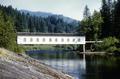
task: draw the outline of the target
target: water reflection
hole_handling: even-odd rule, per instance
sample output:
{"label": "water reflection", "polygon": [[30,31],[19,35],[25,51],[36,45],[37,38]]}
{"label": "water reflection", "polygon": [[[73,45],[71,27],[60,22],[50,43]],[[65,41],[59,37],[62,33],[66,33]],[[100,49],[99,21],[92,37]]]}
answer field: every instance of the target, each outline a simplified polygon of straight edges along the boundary
{"label": "water reflection", "polygon": [[67,60],[63,59],[65,60],[44,60],[45,64],[49,65],[54,68],[63,72],[69,74],[74,77],[76,78],[74,79],[78,79],[82,77],[82,74],[86,73],[85,72],[85,67],[83,66],[86,66],[82,63],[86,63],[85,62],[81,60],[82,61],[78,60]]}
{"label": "water reflection", "polygon": [[87,64],[86,67],[86,79],[120,79],[120,73],[119,75],[120,71],[120,58],[119,57],[109,56],[87,56],[86,59],[87,60],[86,63]]}
{"label": "water reflection", "polygon": [[44,63],[56,69],[72,76],[76,79],[120,79],[120,74],[119,76],[120,70],[120,59],[119,57],[109,56],[98,56],[90,55],[92,56],[79,55],[75,52],[67,51],[59,51],[55,50],[57,51],[39,50],[41,51],[28,51],[27,54],[34,58],[42,60]]}
{"label": "water reflection", "polygon": [[42,60],[44,63],[56,69],[72,76],[76,79],[84,79],[84,76],[83,76],[86,72],[86,64],[85,55],[80,55],[82,56],[77,55],[77,54],[76,52],[60,51],[50,51],[43,50],[39,51],[29,51],[27,52],[31,57]]}

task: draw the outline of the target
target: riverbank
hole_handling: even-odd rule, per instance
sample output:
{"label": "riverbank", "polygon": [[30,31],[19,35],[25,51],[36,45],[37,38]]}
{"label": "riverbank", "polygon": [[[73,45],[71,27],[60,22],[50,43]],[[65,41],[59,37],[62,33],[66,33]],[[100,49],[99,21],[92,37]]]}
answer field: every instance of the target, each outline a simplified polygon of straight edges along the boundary
{"label": "riverbank", "polygon": [[0,79],[73,79],[72,77],[68,75],[54,69],[49,67],[41,62],[41,61],[36,60],[24,54],[22,55],[20,54],[18,55],[12,52],[2,48],[0,48]]}
{"label": "riverbank", "polygon": [[92,55],[104,55],[108,52],[76,52],[79,54]]}
{"label": "riverbank", "polygon": [[32,50],[76,50],[78,46],[79,45],[21,45],[24,49],[25,51]]}

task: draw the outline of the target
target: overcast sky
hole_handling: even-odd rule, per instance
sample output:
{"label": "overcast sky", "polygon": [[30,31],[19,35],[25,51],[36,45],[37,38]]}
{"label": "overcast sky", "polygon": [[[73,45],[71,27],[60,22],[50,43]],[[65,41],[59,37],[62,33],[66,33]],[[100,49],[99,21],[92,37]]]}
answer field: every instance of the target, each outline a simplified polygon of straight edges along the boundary
{"label": "overcast sky", "polygon": [[8,6],[8,5],[12,5],[12,7],[19,9],[17,10],[23,9],[32,11],[36,11],[49,12],[55,14],[62,14],[62,15],[70,17],[74,19],[81,20],[83,17],[83,13],[85,5],[89,5],[87,6],[89,7],[91,12],[95,11],[93,10],[98,10],[98,12],[101,6],[101,0],[0,0],[0,4]]}

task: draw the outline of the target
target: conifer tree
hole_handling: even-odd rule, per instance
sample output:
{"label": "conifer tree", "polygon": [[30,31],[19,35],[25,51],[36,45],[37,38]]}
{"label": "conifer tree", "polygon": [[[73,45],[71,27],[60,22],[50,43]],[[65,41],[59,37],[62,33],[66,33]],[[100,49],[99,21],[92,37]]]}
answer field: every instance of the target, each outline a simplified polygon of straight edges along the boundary
{"label": "conifer tree", "polygon": [[1,11],[0,12],[0,47],[2,47],[12,50],[14,50],[16,46],[16,35],[14,25],[14,23],[11,17],[7,16],[6,14]]}

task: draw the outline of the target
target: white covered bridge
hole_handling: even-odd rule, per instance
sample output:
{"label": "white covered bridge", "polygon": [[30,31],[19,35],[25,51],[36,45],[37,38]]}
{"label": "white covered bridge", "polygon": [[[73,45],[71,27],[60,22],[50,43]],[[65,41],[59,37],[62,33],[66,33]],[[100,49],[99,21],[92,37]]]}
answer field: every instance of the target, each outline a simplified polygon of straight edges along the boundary
{"label": "white covered bridge", "polygon": [[82,36],[78,34],[68,33],[30,33],[24,32],[22,33],[18,33],[17,38],[17,43],[20,44],[85,44],[85,36]]}
{"label": "white covered bridge", "polygon": [[48,44],[82,44],[83,46],[83,51],[85,51],[85,45],[86,41],[85,40],[85,36],[79,34],[69,33],[36,33],[22,32],[18,32],[17,35],[17,44],[22,44],[26,45],[29,44],[27,45],[34,44],[42,44],[40,45],[45,44],[47,45]]}
{"label": "white covered bridge", "polygon": [[[34,44],[42,44],[40,45],[44,44],[48,45],[46,44],[79,44],[83,45],[83,52],[85,52],[85,44],[88,43],[95,43],[96,41],[87,41],[86,40],[85,36],[79,34],[73,33],[37,33],[23,32],[18,32],[17,35],[17,44],[22,44],[26,45],[29,44],[27,45]],[[98,41],[96,42],[101,42],[103,41]]]}

